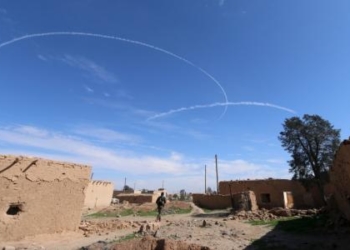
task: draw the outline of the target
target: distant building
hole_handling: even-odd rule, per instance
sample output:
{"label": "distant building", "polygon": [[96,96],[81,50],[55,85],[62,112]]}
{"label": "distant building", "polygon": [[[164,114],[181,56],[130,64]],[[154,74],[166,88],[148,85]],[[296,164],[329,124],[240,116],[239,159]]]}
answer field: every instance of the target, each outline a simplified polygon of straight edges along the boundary
{"label": "distant building", "polygon": [[140,204],[149,202],[154,203],[155,203],[157,198],[161,195],[161,192],[164,192],[165,195],[167,195],[167,191],[164,189],[160,189],[162,190],[151,191],[147,191],[147,193],[141,193],[141,191],[136,193],[116,193],[115,191],[115,198],[118,198],[121,203],[124,201],[128,201],[130,203],[135,203]]}
{"label": "distant building", "polygon": [[312,193],[307,192],[301,183],[297,181],[282,179],[272,179],[270,178],[265,180],[247,180],[227,181],[223,181],[219,183],[219,189],[221,195],[227,195],[236,193],[240,193],[246,191],[252,191],[255,193],[257,204],[260,208],[269,208],[278,207],[293,208],[316,207],[323,204],[315,204],[314,198]]}
{"label": "distant building", "polygon": [[94,180],[95,181],[90,181],[89,185],[85,191],[85,196],[84,207],[87,208],[100,208],[109,206],[111,204],[113,193],[113,184],[110,182]]}

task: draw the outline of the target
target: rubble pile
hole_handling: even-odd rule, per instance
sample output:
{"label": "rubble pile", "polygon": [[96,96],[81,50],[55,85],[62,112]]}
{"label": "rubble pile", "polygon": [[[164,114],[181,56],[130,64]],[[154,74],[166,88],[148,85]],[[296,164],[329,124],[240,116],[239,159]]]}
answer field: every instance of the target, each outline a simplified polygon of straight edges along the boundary
{"label": "rubble pile", "polygon": [[156,235],[157,231],[160,227],[160,223],[158,222],[149,222],[140,226],[138,233],[142,235]]}
{"label": "rubble pile", "polygon": [[317,214],[321,211],[318,209],[308,209],[304,210],[298,209],[292,209],[278,208],[274,208],[270,210],[269,209],[269,213],[273,214],[277,216],[283,217],[300,216],[312,216]]}
{"label": "rubble pile", "polygon": [[258,210],[252,211],[236,211],[232,213],[229,217],[229,219],[234,220],[270,220],[277,219],[281,217],[293,217],[291,216],[300,217],[306,217],[315,215],[321,212],[321,210],[315,209],[300,210],[298,209],[287,209],[279,207],[280,208],[274,208],[269,210],[265,209]]}
{"label": "rubble pile", "polygon": [[262,209],[263,210],[247,211],[243,211],[245,210],[235,212],[229,216],[229,219],[234,220],[272,220],[277,218],[279,217],[269,212],[268,210]]}
{"label": "rubble pile", "polygon": [[123,221],[116,219],[112,219],[114,220],[104,221],[82,221],[79,227],[79,229],[83,231],[85,236],[88,236],[92,234],[102,234],[118,230],[127,229],[137,228],[141,226],[144,222]]}

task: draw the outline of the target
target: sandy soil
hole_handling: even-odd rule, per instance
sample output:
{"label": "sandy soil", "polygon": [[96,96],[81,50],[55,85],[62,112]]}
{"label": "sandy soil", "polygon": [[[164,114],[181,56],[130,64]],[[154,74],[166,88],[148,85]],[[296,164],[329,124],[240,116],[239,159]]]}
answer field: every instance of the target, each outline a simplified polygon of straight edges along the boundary
{"label": "sandy soil", "polygon": [[[70,232],[52,235],[42,235],[25,239],[19,242],[10,242],[0,243],[0,247],[7,246],[13,246],[17,249],[26,249],[30,250],[39,249],[55,249],[66,250],[79,249],[84,246],[88,246],[96,242],[101,241],[108,243],[118,240],[122,237],[133,233],[139,231],[141,225],[149,225],[149,230],[144,230],[138,236],[140,241],[142,237],[147,236],[156,239],[163,239],[208,247],[211,249],[221,249],[225,250],[234,249],[240,250],[261,249],[348,249],[350,237],[348,237],[344,234],[332,234],[311,236],[299,235],[292,235],[277,231],[267,226],[253,226],[244,221],[234,220],[229,219],[228,215],[228,211],[217,211],[210,213],[205,213],[199,208],[192,204],[193,209],[191,214],[174,214],[163,216],[162,223],[156,223],[154,217],[148,217],[128,216],[120,218],[105,218],[87,219],[84,223],[95,225],[95,229],[87,234],[86,231]],[[252,242],[258,239],[264,239],[257,245],[252,246]],[[146,204],[145,208],[154,206],[154,204]],[[183,205],[188,207],[188,202]],[[91,248],[94,249],[105,249],[103,248]],[[119,226],[112,227],[111,224]],[[100,225],[97,228],[95,224]]]}

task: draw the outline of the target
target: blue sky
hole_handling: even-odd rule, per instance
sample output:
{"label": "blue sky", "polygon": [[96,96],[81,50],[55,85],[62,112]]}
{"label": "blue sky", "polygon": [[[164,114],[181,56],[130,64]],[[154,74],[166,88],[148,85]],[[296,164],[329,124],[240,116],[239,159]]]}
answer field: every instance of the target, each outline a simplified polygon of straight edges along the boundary
{"label": "blue sky", "polygon": [[149,189],[160,188],[164,179],[165,188],[174,193],[184,188],[190,192],[204,192],[204,165],[208,167],[208,185],[215,189],[215,171],[214,154],[219,156],[219,180],[266,178],[290,178],[287,162],[289,158],[277,138],[285,119],[296,115],[317,114],[328,120],[341,131],[342,140],[350,135],[349,99],[350,85],[350,1],[303,0],[287,1],[274,0],[264,1],[228,0],[126,1],[10,1],[0,0],[0,153],[29,155],[93,165],[94,179],[112,180],[118,189],[122,188],[126,176],[128,185]]}

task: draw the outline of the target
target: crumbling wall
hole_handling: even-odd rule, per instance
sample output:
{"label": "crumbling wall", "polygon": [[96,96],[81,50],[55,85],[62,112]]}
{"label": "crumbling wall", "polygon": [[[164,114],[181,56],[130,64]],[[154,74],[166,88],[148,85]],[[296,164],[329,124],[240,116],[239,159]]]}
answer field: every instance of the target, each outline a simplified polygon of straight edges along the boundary
{"label": "crumbling wall", "polygon": [[230,208],[232,207],[231,196],[229,195],[218,195],[196,194],[192,194],[193,199],[193,203],[202,208],[213,209],[223,209]]}
{"label": "crumbling wall", "polygon": [[109,206],[111,203],[112,198],[113,194],[113,185],[111,182],[99,181],[95,180],[90,182],[85,192],[85,196],[84,207],[87,208],[100,208]]}
{"label": "crumbling wall", "polygon": [[232,195],[232,199],[230,195],[220,195],[198,194],[192,194],[193,199],[193,203],[202,208],[213,209],[223,209],[232,208],[236,210],[257,210],[257,207],[255,195],[251,190],[247,192],[237,193]]}
{"label": "crumbling wall", "polygon": [[246,191],[252,191],[255,193],[258,206],[261,208],[285,207],[283,192],[292,192],[294,201],[294,208],[302,208],[306,206],[304,200],[304,195],[306,192],[305,188],[299,182],[290,180],[274,179],[268,179],[266,180],[255,180],[233,181],[223,181],[219,183],[220,194],[225,195],[230,194],[230,185],[231,187],[231,193],[240,193]]}
{"label": "crumbling wall", "polygon": [[345,140],[340,146],[336,154],[331,168],[330,175],[330,180],[332,185],[334,189],[334,197],[338,208],[348,221],[350,218],[350,140]]}
{"label": "crumbling wall", "polygon": [[240,211],[244,210],[245,211],[254,211],[258,209],[258,207],[256,197],[253,191],[245,191],[247,192],[243,192],[235,194],[232,195],[234,203],[234,210]]}
{"label": "crumbling wall", "polygon": [[0,241],[17,240],[27,236],[39,234],[60,232],[68,230],[76,230],[80,222],[85,195],[84,191],[89,182],[90,170],[89,166],[54,161],[37,158],[9,156],[0,155]]}

